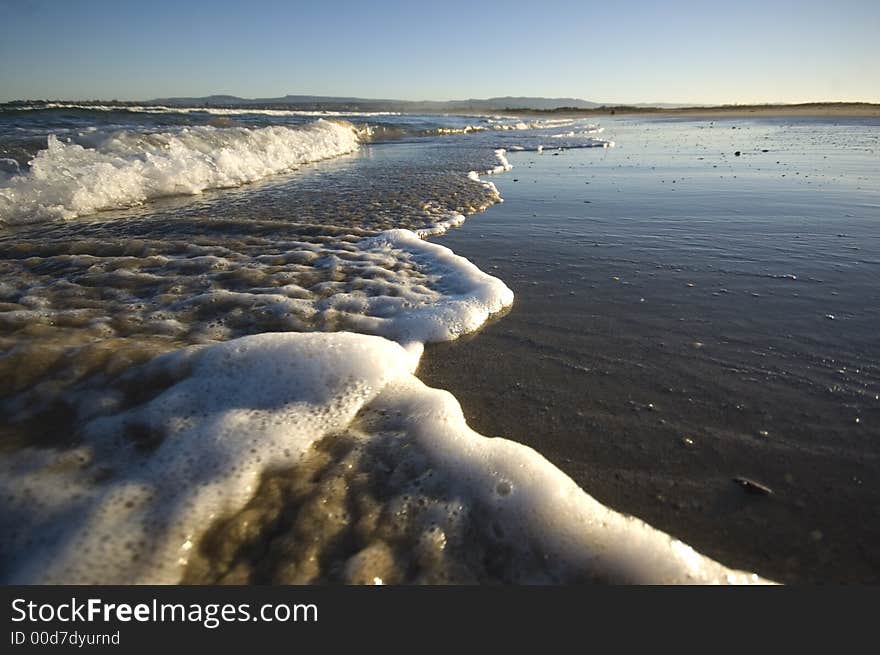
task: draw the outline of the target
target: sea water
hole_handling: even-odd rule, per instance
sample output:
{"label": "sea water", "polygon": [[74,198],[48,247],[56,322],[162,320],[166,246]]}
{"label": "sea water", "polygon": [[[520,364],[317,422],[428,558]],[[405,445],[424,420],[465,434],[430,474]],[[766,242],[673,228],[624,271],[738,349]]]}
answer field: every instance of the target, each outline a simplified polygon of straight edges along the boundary
{"label": "sea water", "polygon": [[0,477],[6,501],[2,512],[4,579],[17,582],[344,581],[359,582],[509,581],[746,582],[759,578],[724,567],[661,531],[602,506],[531,447],[478,435],[467,426],[455,397],[421,384],[416,372],[424,344],[457,339],[515,303],[509,285],[446,248],[426,240],[502,200],[492,175],[508,171],[514,152],[544,154],[587,147],[599,157],[612,143],[591,120],[550,118],[310,114],[303,112],[59,106],[4,109],[0,129],[3,169],[0,191],[4,441]]}
{"label": "sea water", "polygon": [[[473,428],[485,434],[502,434],[536,448],[602,502],[651,522],[718,560],[790,582],[862,582],[876,579],[880,566],[873,544],[880,538],[880,500],[877,483],[880,342],[877,338],[880,268],[877,119],[850,117],[741,117],[603,119],[604,137],[617,140],[618,148],[559,154],[511,153],[513,169],[500,186],[507,201],[437,240],[508,283],[518,299],[511,311],[470,340],[430,346],[419,373],[426,383],[455,391]],[[749,493],[736,479],[752,479],[773,491],[769,494]]]}

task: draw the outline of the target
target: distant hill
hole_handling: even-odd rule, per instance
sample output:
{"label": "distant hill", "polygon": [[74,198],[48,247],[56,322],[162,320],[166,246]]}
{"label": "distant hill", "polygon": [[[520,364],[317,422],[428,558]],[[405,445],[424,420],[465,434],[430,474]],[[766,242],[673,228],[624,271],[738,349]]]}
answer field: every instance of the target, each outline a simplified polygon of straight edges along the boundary
{"label": "distant hill", "polygon": [[483,100],[479,99],[473,99],[458,101],[449,101],[444,104],[457,108],[465,108],[485,110],[504,109],[526,109],[543,111],[564,108],[589,109],[599,107],[599,103],[592,102],[574,98],[512,97],[514,96],[507,96],[503,97],[495,97]]}
{"label": "distant hill", "polygon": [[409,111],[459,112],[464,111],[502,111],[510,109],[522,109],[545,111],[564,108],[589,109],[599,107],[598,103],[572,98],[517,97],[512,96],[483,99],[473,99],[446,101],[407,101],[388,99],[367,99],[363,98],[301,95],[289,95],[273,98],[244,98],[227,95],[213,95],[202,97],[176,97],[151,99],[148,104],[198,107],[207,106],[226,107],[224,106],[269,108],[276,107],[294,107],[309,110]]}
{"label": "distant hill", "polygon": [[150,104],[173,106],[258,106],[274,105],[297,106],[366,104],[375,104],[394,103],[400,101],[375,99],[365,99],[350,97],[333,97],[302,95],[289,95],[273,98],[245,98],[228,95],[213,95],[201,97],[181,97],[159,98],[146,101]]}
{"label": "distant hill", "polygon": [[85,107],[101,105],[138,106],[146,104],[185,107],[245,108],[375,112],[441,113],[460,114],[527,113],[569,115],[640,114],[659,115],[723,116],[748,114],[777,115],[840,115],[880,117],[880,104],[860,102],[817,102],[790,104],[724,105],[688,105],[676,103],[601,104],[576,98],[555,98],[512,96],[446,101],[412,101],[305,95],[290,95],[274,98],[245,98],[229,95],[209,95],[211,96],[158,98],[147,101],[95,100],[18,100],[0,104],[0,108],[38,107],[43,104],[68,103]]}
{"label": "distant hill", "polygon": [[156,105],[185,106],[199,105],[197,106],[214,105],[230,105],[245,104],[250,101],[236,96],[226,95],[212,95],[203,97],[179,97],[150,100],[147,104]]}

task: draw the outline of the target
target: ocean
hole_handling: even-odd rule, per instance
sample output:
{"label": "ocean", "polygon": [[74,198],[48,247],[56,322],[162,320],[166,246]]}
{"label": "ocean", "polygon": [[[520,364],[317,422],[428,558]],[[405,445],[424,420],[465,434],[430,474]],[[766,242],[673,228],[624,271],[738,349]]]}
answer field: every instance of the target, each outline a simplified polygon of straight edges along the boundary
{"label": "ocean", "polygon": [[880,520],[876,489],[880,344],[875,335],[880,265],[877,120],[871,118],[700,119],[426,115],[41,104],[0,110],[0,307],[3,431],[0,453],[2,579],[27,583],[556,583],[593,581],[651,583],[876,580],[878,566],[873,547]]}

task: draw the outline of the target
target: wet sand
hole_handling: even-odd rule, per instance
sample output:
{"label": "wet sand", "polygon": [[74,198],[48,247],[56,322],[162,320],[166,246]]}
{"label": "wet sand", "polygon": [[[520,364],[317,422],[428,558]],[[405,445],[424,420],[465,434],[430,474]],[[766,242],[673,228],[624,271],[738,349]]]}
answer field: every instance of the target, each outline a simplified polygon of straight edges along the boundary
{"label": "wet sand", "polygon": [[613,116],[624,117],[709,119],[716,118],[735,118],[746,119],[759,117],[766,118],[806,118],[810,117],[837,118],[854,117],[875,118],[880,117],[880,104],[866,103],[807,103],[798,105],[755,105],[666,108],[650,107],[604,107],[595,109],[575,111],[560,110],[551,112],[519,112],[526,114],[580,117],[592,115],[604,117]]}
{"label": "wet sand", "polygon": [[472,427],[483,434],[509,437],[534,447],[601,502],[641,518],[723,563],[784,582],[880,582],[880,490],[877,473],[880,456],[880,345],[877,341],[879,248],[875,229],[880,203],[875,183],[877,158],[860,129],[757,121],[606,121],[607,135],[622,144],[615,150],[510,154],[513,171],[494,179],[506,200],[437,240],[505,281],[517,294],[513,309],[466,339],[428,346],[418,374],[424,383],[449,390],[458,398]]}

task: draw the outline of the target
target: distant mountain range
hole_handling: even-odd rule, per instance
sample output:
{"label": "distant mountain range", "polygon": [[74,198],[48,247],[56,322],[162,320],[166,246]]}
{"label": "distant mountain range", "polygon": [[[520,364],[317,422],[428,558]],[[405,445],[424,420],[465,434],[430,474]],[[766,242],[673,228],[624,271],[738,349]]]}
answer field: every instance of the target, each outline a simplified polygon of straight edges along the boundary
{"label": "distant mountain range", "polygon": [[556,98],[513,96],[444,101],[409,101],[389,99],[304,95],[289,95],[272,98],[245,98],[229,95],[211,95],[198,97],[172,97],[138,101],[106,100],[18,100],[0,104],[0,108],[59,103],[70,103],[87,107],[96,105],[139,106],[147,104],[177,107],[279,109],[314,111],[327,111],[484,114],[527,112],[564,112],[639,114],[661,114],[671,112],[700,113],[717,112],[774,112],[819,113],[826,116],[830,113],[872,116],[880,116],[880,104],[860,102],[817,102],[803,103],[702,105],[675,103],[639,103],[633,104],[599,103],[576,98]]}
{"label": "distant mountain range", "polygon": [[602,106],[598,103],[575,98],[507,97],[445,101],[407,101],[388,99],[374,99],[301,95],[289,95],[273,98],[244,98],[227,95],[213,95],[202,97],[177,97],[152,99],[148,103],[170,106],[225,106],[270,108],[275,107],[294,107],[310,110],[403,111],[459,112],[466,111],[501,111],[513,109],[523,109],[545,111],[562,108],[591,109]]}

